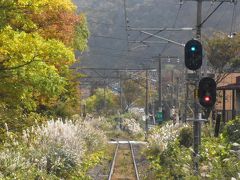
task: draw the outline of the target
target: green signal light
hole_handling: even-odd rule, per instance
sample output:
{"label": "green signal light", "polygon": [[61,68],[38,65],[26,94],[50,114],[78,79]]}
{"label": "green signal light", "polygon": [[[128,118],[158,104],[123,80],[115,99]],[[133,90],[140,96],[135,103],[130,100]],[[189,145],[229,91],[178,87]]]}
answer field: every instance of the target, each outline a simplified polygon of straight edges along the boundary
{"label": "green signal light", "polygon": [[195,52],[196,51],[196,47],[194,46],[192,46],[191,49],[192,52]]}

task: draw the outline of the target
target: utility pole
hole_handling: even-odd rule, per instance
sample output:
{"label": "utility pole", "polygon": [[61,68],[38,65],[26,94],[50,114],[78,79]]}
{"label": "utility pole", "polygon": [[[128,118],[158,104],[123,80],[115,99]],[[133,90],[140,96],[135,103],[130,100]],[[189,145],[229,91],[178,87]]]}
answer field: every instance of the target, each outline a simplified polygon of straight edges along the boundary
{"label": "utility pole", "polygon": [[103,110],[105,114],[106,110],[106,80],[104,80],[104,90],[103,94],[104,92],[103,97]]}
{"label": "utility pole", "polygon": [[170,58],[175,59],[179,59],[179,57],[175,56],[161,56],[161,54],[157,55],[159,56],[153,57],[157,59],[156,61],[158,62],[158,103],[157,108],[158,106],[158,110],[157,114],[161,113],[160,114],[160,115],[163,119],[162,99],[162,59],[167,59],[165,58],[169,59]]}
{"label": "utility pole", "polygon": [[170,58],[173,59],[177,59],[180,57],[174,56],[162,56],[160,55],[153,58],[157,58],[158,64],[158,109],[161,113],[162,111],[162,59]]}
{"label": "utility pole", "polygon": [[179,84],[180,78],[178,77],[175,79],[177,80],[176,85],[176,107],[179,111],[180,107],[179,109],[180,106],[179,105]]}
{"label": "utility pole", "polygon": [[146,89],[145,104],[145,114],[146,118],[145,121],[146,125],[145,123],[146,128],[145,126],[146,130],[146,136],[148,132],[148,70],[146,70]]}
{"label": "utility pole", "polygon": [[[187,65],[188,69],[196,71],[195,72],[196,78],[193,82],[195,86],[194,93],[194,117],[188,120],[193,120],[193,161],[194,175],[198,176],[199,172],[199,147],[201,144],[201,122],[205,120],[201,117],[200,109],[198,101],[198,84],[201,77],[201,70],[197,70],[201,67],[202,63],[202,50],[201,51],[201,64],[194,64],[197,66],[193,67],[189,66],[188,62],[186,60],[189,60],[189,58],[186,59],[186,56],[185,57],[185,62],[187,62],[186,67]],[[194,0],[197,1],[197,12],[196,33],[196,37],[197,41],[195,40],[190,40],[185,46],[185,48],[188,48],[189,42],[198,42],[201,46],[201,50],[202,48],[201,41],[201,28],[202,26],[207,20],[223,3],[224,2],[234,2],[238,0],[215,0],[220,2],[218,6],[202,21],[202,5],[203,1],[211,1],[209,0]],[[189,52],[185,51],[185,55]],[[201,82],[204,79],[201,79],[200,84]],[[216,82],[213,79],[214,83]],[[201,86],[199,85],[199,87],[203,87]],[[186,113],[186,109],[185,107],[185,111]]]}
{"label": "utility pole", "polygon": [[[188,96],[189,92],[188,94],[189,90],[188,85],[188,80],[186,80],[185,83],[186,83],[185,86],[186,86],[185,99],[184,107],[183,122],[186,123],[187,121],[187,112],[188,100]],[[185,79],[187,79],[187,74],[188,70],[186,68],[185,73]]]}
{"label": "utility pole", "polygon": [[119,81],[120,87],[120,108],[121,112],[119,113],[123,113],[123,92],[122,83],[122,79],[121,72],[119,72],[119,79],[120,83]]}
{"label": "utility pole", "polygon": [[[193,158],[194,174],[197,175],[199,174],[199,156],[200,158],[199,151],[199,146],[201,143],[201,122],[197,120],[200,119],[201,119],[201,115],[199,113],[199,106],[198,102],[197,93],[198,84],[200,77],[201,73],[201,69],[196,71],[197,79],[195,82],[194,102],[194,112],[193,131],[193,150],[194,150],[193,154]],[[201,30],[202,12],[202,0],[197,0],[197,14],[196,33],[196,39],[197,39],[201,41]]]}
{"label": "utility pole", "polygon": [[174,69],[172,69],[171,74],[171,82],[170,86],[171,96],[171,103],[172,109],[174,105],[175,107],[174,95],[173,97],[174,91]]}
{"label": "utility pole", "polygon": [[162,69],[161,64],[161,55],[159,55],[158,64],[159,68],[158,66],[158,111],[161,112],[162,112],[162,84],[161,69]]}

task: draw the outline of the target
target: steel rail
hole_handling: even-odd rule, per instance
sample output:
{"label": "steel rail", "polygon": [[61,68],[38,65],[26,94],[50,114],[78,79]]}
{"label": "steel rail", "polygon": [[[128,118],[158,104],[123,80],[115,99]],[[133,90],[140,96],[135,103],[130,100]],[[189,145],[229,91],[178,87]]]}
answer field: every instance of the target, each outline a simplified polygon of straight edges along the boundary
{"label": "steel rail", "polygon": [[135,177],[136,175],[137,180],[139,180],[139,175],[138,170],[135,159],[133,147],[130,141],[128,142],[129,144],[132,156],[133,163],[134,165],[135,173]]}
{"label": "steel rail", "polygon": [[[140,180],[137,166],[135,159],[134,150],[131,142],[129,141],[126,142],[130,145],[129,146],[131,153],[131,155],[134,167],[136,179],[139,180]],[[118,143],[117,143],[115,151],[112,162],[110,171],[108,176],[108,180],[111,180],[112,178],[113,172],[114,174],[114,169],[116,161],[117,154],[119,149],[120,144]]]}
{"label": "steel rail", "polygon": [[117,143],[114,155],[113,160],[111,166],[110,172],[108,178],[108,180],[111,180],[113,173],[114,168],[116,160],[117,153],[119,148],[119,143]]}

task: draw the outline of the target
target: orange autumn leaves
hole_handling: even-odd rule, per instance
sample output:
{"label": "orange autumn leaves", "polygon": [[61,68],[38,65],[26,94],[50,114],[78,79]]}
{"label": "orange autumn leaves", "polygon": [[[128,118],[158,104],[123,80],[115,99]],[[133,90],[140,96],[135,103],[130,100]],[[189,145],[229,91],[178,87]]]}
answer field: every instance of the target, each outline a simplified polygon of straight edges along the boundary
{"label": "orange autumn leaves", "polygon": [[[85,30],[84,35],[87,34],[86,38],[88,37],[89,33],[86,26],[87,26],[86,21],[84,14],[77,14],[76,7],[71,0],[10,0],[6,1],[0,1],[0,23],[1,29],[9,25],[15,30],[22,31],[29,33],[33,32],[37,32],[46,39],[55,39],[59,40],[68,46],[76,48],[81,51],[85,50],[88,46],[75,45],[75,39],[79,39],[78,34],[79,36],[78,29]],[[80,42],[87,43],[87,41],[77,41]],[[79,34],[82,35],[82,33]]]}
{"label": "orange autumn leaves", "polygon": [[75,33],[77,25],[78,26],[82,26],[86,23],[85,18],[83,14],[78,15],[70,11],[59,11],[50,10],[43,12],[40,14],[32,14],[31,17],[33,22],[38,25],[38,30],[37,30],[44,38],[49,39],[56,39],[61,41],[68,46],[72,46],[73,44],[76,33]]}
{"label": "orange autumn leaves", "polygon": [[0,103],[6,104],[10,107],[15,109],[19,107],[27,111],[40,111],[43,106],[47,109],[51,108],[55,109],[58,104],[74,101],[79,99],[77,89],[77,83],[73,81],[75,76],[69,68],[75,61],[74,50],[84,51],[87,47],[89,33],[86,22],[85,15],[76,13],[76,8],[71,0],[6,0],[0,2],[0,77],[3,81],[0,81],[0,93],[4,98],[0,99]]}

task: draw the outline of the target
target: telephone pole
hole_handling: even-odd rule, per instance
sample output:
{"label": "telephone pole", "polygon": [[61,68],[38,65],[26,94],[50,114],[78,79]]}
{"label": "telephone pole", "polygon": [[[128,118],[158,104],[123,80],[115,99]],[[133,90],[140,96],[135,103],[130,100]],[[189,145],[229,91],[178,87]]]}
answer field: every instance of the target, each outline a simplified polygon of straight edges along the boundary
{"label": "telephone pole", "polygon": [[158,111],[161,112],[162,112],[162,84],[161,69],[162,69],[161,64],[161,55],[159,55],[158,64]]}
{"label": "telephone pole", "polygon": [[[202,119],[201,114],[199,109],[200,109],[197,98],[198,98],[197,95],[198,84],[201,77],[201,69],[196,71],[197,79],[195,83],[194,102],[194,118],[195,120],[193,122],[193,136],[194,134],[193,142],[193,146],[194,154],[193,152],[194,162],[194,174],[197,175],[199,174],[199,147],[201,144],[201,120],[199,119]],[[202,26],[213,13],[225,2],[230,2],[235,3],[238,1],[236,0],[216,0],[220,2],[220,3],[213,11],[213,12],[208,15],[207,18],[202,21],[202,2],[207,0],[197,0],[197,15],[196,34],[196,40],[197,38],[200,42],[201,40],[201,28]],[[205,69],[207,68],[205,67],[204,67]]]}
{"label": "telephone pole", "polygon": [[[201,74],[201,69],[196,71],[197,79],[195,82],[194,102],[194,112],[193,131],[193,150],[194,150],[193,154],[193,158],[194,174],[197,175],[199,174],[199,156],[200,158],[199,151],[199,146],[201,142],[201,122],[197,119],[200,119],[201,118],[199,112],[199,106],[196,91],[197,93],[198,84]],[[202,12],[202,0],[197,0],[197,15],[196,34],[196,40],[197,38],[200,42],[201,40],[201,30]]]}
{"label": "telephone pole", "polygon": [[146,70],[146,89],[145,104],[145,117],[146,115],[145,124],[146,122],[145,126],[146,125],[145,129],[146,127],[146,136],[148,132],[148,70]]}
{"label": "telephone pole", "polygon": [[179,57],[175,56],[162,56],[160,55],[152,58],[156,58],[158,63],[158,109],[161,113],[162,109],[162,59],[170,58],[173,59],[179,59]]}
{"label": "telephone pole", "polygon": [[120,111],[121,115],[124,111],[123,104],[123,94],[122,81],[122,76],[120,71],[119,74],[119,78],[120,92],[120,107],[121,113]]}

